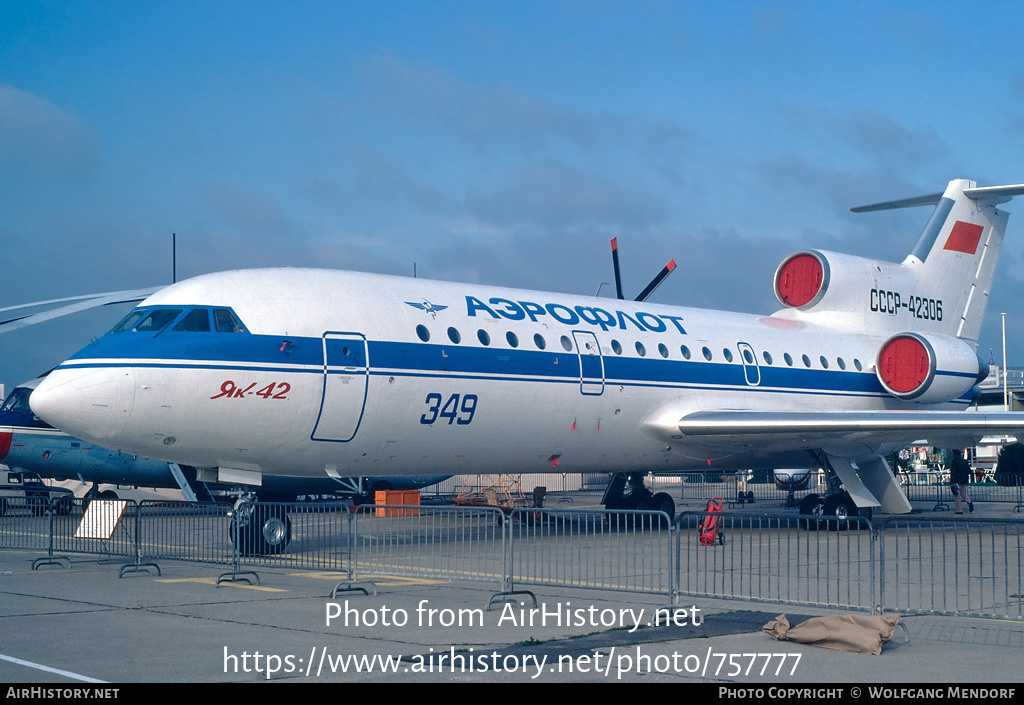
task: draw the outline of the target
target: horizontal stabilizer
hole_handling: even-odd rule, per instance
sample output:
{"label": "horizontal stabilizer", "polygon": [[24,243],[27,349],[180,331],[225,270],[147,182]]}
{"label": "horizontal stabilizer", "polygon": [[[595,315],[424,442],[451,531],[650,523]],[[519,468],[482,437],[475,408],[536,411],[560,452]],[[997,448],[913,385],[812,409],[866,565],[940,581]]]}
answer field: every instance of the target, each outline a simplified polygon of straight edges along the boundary
{"label": "horizontal stabilizer", "polygon": [[936,205],[944,194],[941,192],[904,199],[888,201],[880,203],[851,208],[851,212],[858,213],[878,211],[921,206],[930,205]]}
{"label": "horizontal stabilizer", "polygon": [[[996,205],[1007,201],[1015,196],[1024,195],[1024,184],[1011,185],[967,188],[962,191],[964,195],[985,205]],[[889,201],[851,208],[851,212],[862,213],[938,204],[943,196],[943,192],[939,192],[921,196]]]}

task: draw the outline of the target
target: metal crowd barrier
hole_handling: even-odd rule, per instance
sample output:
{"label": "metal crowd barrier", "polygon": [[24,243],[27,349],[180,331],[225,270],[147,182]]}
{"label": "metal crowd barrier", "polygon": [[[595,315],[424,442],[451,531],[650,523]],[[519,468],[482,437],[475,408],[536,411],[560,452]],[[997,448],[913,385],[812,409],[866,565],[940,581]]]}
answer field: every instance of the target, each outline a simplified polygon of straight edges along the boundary
{"label": "metal crowd barrier", "polygon": [[[841,524],[838,520],[784,515],[688,512],[678,517],[679,592],[687,595],[869,610],[875,606],[875,551],[870,522],[861,518],[853,518]],[[717,519],[720,535],[709,537],[709,546],[700,542],[701,525],[709,519]]]}
{"label": "metal crowd barrier", "polygon": [[62,560],[69,560],[63,553],[70,553],[99,555],[108,558],[129,558],[137,555],[137,534],[136,505],[131,502],[121,502],[107,507],[108,512],[100,511],[106,505],[101,505],[94,510],[94,517],[107,518],[103,524],[111,530],[100,537],[94,532],[80,532],[84,508],[88,506],[88,502],[77,501],[69,507],[65,499],[58,497],[42,504],[23,508],[9,508],[0,519],[0,545],[6,548],[27,549],[46,553],[46,557],[35,560],[33,569],[45,565],[63,565]]}
{"label": "metal crowd barrier", "polygon": [[455,578],[503,583],[507,568],[507,525],[509,520],[501,509],[494,507],[414,506],[360,506],[352,515],[352,568],[361,575],[394,575],[419,578],[446,579]]}
{"label": "metal crowd barrier", "polygon": [[564,586],[591,589],[674,594],[673,546],[675,530],[668,516],[659,511],[564,510],[521,508],[512,512],[509,523],[509,547],[511,563],[506,590],[511,592],[515,586],[530,585]]}
{"label": "metal crowd barrier", "polygon": [[167,559],[216,563],[228,563],[233,557],[234,548],[231,542],[230,529],[226,517],[230,507],[218,504],[197,504],[185,502],[144,501],[139,504],[137,512],[139,517],[138,552],[139,557],[151,560]]}
{"label": "metal crowd barrier", "polygon": [[[936,471],[930,470],[898,474],[904,493],[910,501],[927,502],[934,502],[933,510],[949,510],[954,506],[953,495],[950,490],[948,471]],[[968,485],[968,493],[972,501],[986,503],[1013,503],[1018,511],[1024,501],[1024,486],[999,484],[990,480],[979,482],[971,481]]]}
{"label": "metal crowd barrier", "polygon": [[1024,541],[1021,522],[995,519],[948,519],[917,517],[889,517],[879,525],[880,609],[887,611],[1024,619]]}
{"label": "metal crowd barrier", "polygon": [[[90,531],[80,531],[83,517],[77,510],[65,516],[54,507],[13,511],[0,518],[0,546],[46,553],[36,564],[58,563],[64,553],[93,554],[135,562],[121,569],[156,567],[155,560],[170,559],[230,565],[234,575],[261,566],[338,572],[350,581],[384,576],[485,581],[504,594],[532,585],[665,594],[673,600],[683,595],[863,610],[950,614],[1024,620],[1024,520],[1008,519],[944,518],[940,515],[891,517],[874,526],[860,517],[841,524],[835,519],[777,514],[684,512],[673,522],[658,512],[438,506],[366,506],[355,508],[340,502],[298,503],[242,503],[233,508],[217,505],[98,501],[100,510],[121,513],[101,518]],[[702,542],[700,529],[710,516],[717,520],[718,531]]]}

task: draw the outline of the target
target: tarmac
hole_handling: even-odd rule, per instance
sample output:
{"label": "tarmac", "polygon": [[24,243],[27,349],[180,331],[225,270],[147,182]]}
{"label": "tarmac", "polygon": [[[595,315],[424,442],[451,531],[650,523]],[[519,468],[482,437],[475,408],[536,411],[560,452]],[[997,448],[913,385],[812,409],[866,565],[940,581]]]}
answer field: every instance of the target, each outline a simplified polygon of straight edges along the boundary
{"label": "tarmac", "polygon": [[[493,583],[360,576],[376,585],[376,593],[330,593],[343,574],[258,567],[259,585],[242,582],[215,585],[224,566],[160,560],[160,576],[151,570],[118,577],[122,561],[102,561],[93,556],[72,556],[70,567],[47,566],[33,571],[34,551],[2,550],[0,560],[0,683],[103,689],[103,683],[340,682],[599,683],[603,682],[712,684],[720,698],[736,694],[738,685],[749,684],[766,697],[822,698],[868,696],[870,685],[890,684],[870,697],[957,696],[967,692],[954,689],[1011,684],[971,693],[990,699],[1015,696],[1024,675],[1024,621],[908,614],[879,655],[845,652],[771,638],[761,627],[782,613],[793,623],[838,611],[706,598],[681,598],[669,626],[653,626],[655,610],[666,607],[666,596],[557,588],[534,588],[541,612],[529,613],[530,600],[485,610],[498,586]],[[22,692],[5,685],[8,698]]]}

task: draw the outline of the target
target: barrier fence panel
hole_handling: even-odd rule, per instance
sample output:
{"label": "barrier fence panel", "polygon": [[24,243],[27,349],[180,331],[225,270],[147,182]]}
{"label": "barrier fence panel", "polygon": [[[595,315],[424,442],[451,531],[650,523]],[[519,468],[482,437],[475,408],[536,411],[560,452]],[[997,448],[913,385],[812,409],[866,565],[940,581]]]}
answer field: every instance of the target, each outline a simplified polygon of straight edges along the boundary
{"label": "barrier fence panel", "polygon": [[668,594],[674,594],[672,562],[673,529],[667,515],[660,512],[577,510],[516,509],[512,514],[509,526],[511,553],[511,586],[524,584],[549,585]]}
{"label": "barrier fence panel", "polygon": [[230,507],[222,504],[155,501],[146,500],[139,504],[139,550],[142,557],[154,559],[167,559],[216,563],[229,563],[233,555],[230,533],[230,521],[227,514]]}
{"label": "barrier fence panel", "polygon": [[51,513],[52,526],[53,552],[95,554],[112,557],[135,557],[137,553],[138,506],[135,502],[127,500],[95,500],[83,503],[84,515],[76,511],[65,515]]}
{"label": "barrier fence panel", "polygon": [[353,515],[353,566],[359,577],[386,575],[425,578],[480,580],[503,584],[507,569],[507,551],[506,528],[508,518],[501,509],[493,507],[419,506],[375,505],[359,507]]}
{"label": "barrier fence panel", "polygon": [[[934,510],[948,510],[954,507],[954,496],[950,489],[949,475],[948,471],[927,470],[927,471],[899,472],[899,481],[909,501],[934,502]],[[1018,484],[1000,484],[991,478],[979,482],[972,480],[968,485],[968,493],[972,501],[986,503],[1012,503],[1020,507],[1024,496],[1024,487]]]}
{"label": "barrier fence panel", "polygon": [[225,536],[229,537],[239,564],[289,567],[300,569],[346,570],[350,568],[351,535],[350,504],[336,501],[285,503],[244,502],[233,509],[226,523]]}
{"label": "barrier fence panel", "polygon": [[890,517],[880,524],[880,559],[881,607],[887,611],[949,614],[1024,620],[1024,571],[1022,560],[1024,520],[951,519],[910,517]]}
{"label": "barrier fence panel", "polygon": [[[876,604],[874,544],[870,524],[864,519],[852,519],[840,526],[838,520],[804,517],[724,513],[686,512],[678,518],[678,550],[679,592],[686,595],[755,600],[829,607],[872,610]],[[701,542],[701,526],[709,519],[718,519],[720,534],[706,534],[708,545]]]}
{"label": "barrier fence panel", "polygon": [[40,503],[22,507],[4,504],[0,505],[0,537],[0,546],[5,548],[44,551],[49,550],[51,543],[51,520],[53,513],[49,508]]}

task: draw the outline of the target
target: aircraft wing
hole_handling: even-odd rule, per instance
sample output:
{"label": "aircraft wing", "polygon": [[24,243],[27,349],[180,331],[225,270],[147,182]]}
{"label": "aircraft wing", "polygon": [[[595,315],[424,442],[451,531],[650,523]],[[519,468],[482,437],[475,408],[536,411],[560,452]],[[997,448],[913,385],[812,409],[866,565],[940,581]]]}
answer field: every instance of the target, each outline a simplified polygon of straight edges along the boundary
{"label": "aircraft wing", "polygon": [[[49,320],[96,307],[124,303],[138,303],[163,287],[154,287],[143,289],[116,291],[35,302],[0,308],[0,333],[5,333]],[[67,305],[31,314],[11,316],[8,312],[63,303]]]}
{"label": "aircraft wing", "polygon": [[666,408],[644,422],[646,429],[661,440],[708,451],[710,455],[716,453],[774,453],[805,449],[821,449],[828,453],[849,457],[876,453],[893,443],[906,445],[925,440],[937,447],[954,448],[977,444],[984,436],[1005,435],[1024,437],[1024,413],[1005,412],[987,413],[959,411],[779,411],[719,410],[696,411],[674,415]]}

